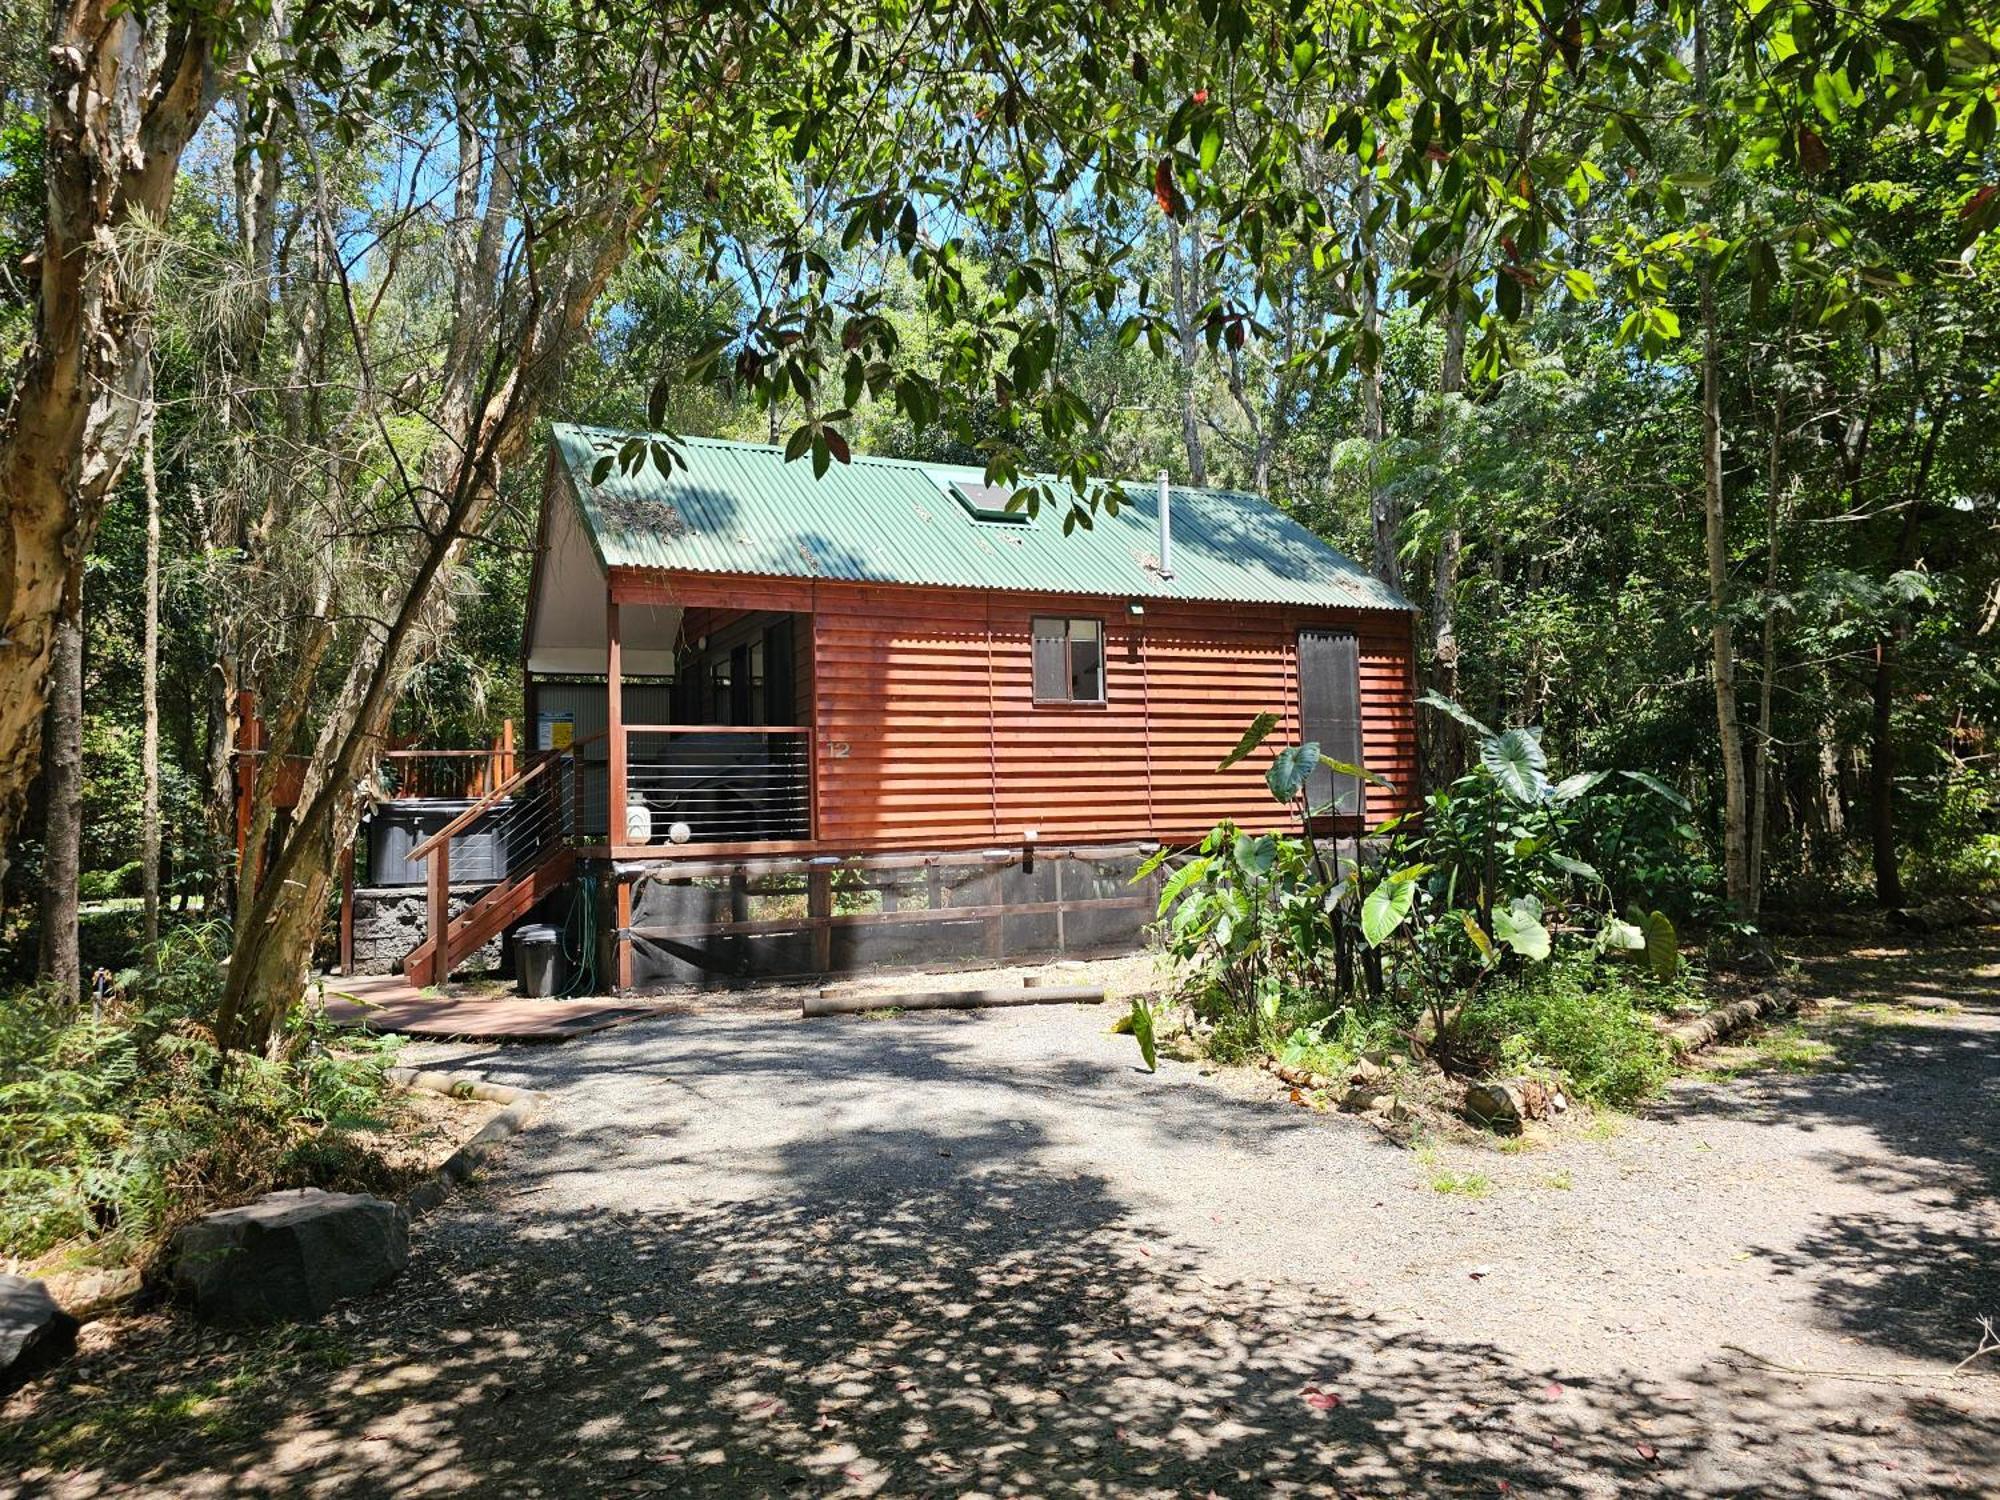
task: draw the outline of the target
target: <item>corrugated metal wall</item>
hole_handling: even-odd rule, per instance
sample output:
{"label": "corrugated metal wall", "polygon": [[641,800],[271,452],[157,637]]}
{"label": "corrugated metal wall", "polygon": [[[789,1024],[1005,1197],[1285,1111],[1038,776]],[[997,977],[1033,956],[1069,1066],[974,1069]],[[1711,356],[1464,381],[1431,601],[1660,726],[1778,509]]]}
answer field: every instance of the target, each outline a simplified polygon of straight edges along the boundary
{"label": "corrugated metal wall", "polygon": [[[820,841],[838,849],[928,849],[1016,843],[1029,827],[1051,844],[1127,839],[1192,840],[1224,817],[1257,829],[1271,825],[1278,809],[1263,786],[1264,754],[1222,775],[1215,768],[1259,711],[1285,714],[1281,734],[1297,737],[1296,634],[1303,627],[1351,631],[1358,637],[1365,764],[1398,784],[1399,796],[1371,787],[1366,811],[1372,825],[1403,806],[1416,762],[1409,616],[1399,613],[1147,602],[1143,617],[1130,617],[1121,600],[824,584],[814,586]],[[1031,620],[1039,613],[1101,618],[1106,632],[1106,702],[1101,705],[1037,705],[1032,697]]]}

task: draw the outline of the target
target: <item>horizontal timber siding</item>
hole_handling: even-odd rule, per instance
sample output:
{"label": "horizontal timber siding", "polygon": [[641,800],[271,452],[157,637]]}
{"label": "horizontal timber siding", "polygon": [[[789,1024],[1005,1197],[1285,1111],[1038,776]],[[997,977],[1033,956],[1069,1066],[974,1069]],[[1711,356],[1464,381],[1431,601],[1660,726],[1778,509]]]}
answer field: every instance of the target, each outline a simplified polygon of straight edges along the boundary
{"label": "horizontal timber siding", "polygon": [[[810,667],[817,743],[816,838],[829,851],[949,849],[1018,844],[1028,828],[1050,845],[1125,840],[1193,841],[1224,817],[1257,829],[1272,826],[1277,809],[1263,785],[1264,753],[1223,774],[1215,769],[1257,713],[1279,711],[1286,743],[1297,740],[1296,636],[1301,627],[1351,631],[1359,640],[1364,762],[1398,789],[1368,788],[1366,811],[1371,826],[1403,807],[1414,788],[1416,759],[1410,617],[1399,612],[1146,601],[1143,617],[1130,617],[1123,600],[840,583],[797,584],[676,574],[635,574],[619,569],[620,593],[701,606],[811,610]],[[1093,616],[1105,624],[1106,702],[1101,705],[1035,705],[1032,695],[1030,621],[1042,614]]]}

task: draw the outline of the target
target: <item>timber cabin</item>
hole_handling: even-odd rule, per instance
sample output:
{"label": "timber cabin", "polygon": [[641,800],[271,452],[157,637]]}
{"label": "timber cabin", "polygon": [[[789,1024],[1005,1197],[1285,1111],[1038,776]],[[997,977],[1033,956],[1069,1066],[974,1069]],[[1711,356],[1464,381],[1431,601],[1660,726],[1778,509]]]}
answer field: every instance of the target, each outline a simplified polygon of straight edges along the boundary
{"label": "timber cabin", "polygon": [[1120,510],[1065,536],[1060,514],[1011,512],[975,468],[862,456],[819,477],[774,447],[682,439],[685,467],[590,476],[623,435],[561,425],[553,431],[524,638],[525,725],[532,734],[485,793],[405,852],[428,867],[428,938],[404,963],[412,979],[431,981],[530,916],[570,925],[576,989],[620,990],[907,963],[943,964],[1115,949],[1138,943],[1156,897],[1129,882],[1153,848],[1196,842],[1222,818],[1262,830],[1281,816],[1262,783],[1268,755],[1217,771],[1254,715],[1275,710],[1286,743],[1306,738],[1389,779],[1395,792],[1322,773],[1313,800],[1335,809],[1318,831],[1359,834],[1402,808],[1416,776],[1412,617],[1405,600],[1256,495],[1138,483],[1123,486]]}

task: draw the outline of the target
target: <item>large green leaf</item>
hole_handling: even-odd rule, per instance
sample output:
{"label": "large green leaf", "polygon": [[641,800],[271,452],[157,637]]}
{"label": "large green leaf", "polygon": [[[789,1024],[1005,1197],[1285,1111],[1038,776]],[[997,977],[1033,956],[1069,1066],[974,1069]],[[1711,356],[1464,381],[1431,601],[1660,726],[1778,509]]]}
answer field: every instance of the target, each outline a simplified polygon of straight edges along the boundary
{"label": "large green leaf", "polygon": [[1587,862],[1552,851],[1547,856],[1549,862],[1572,876],[1598,884],[1603,884],[1602,876],[1596,868]]}
{"label": "large green leaf", "polygon": [[1321,755],[1320,765],[1336,775],[1353,777],[1392,790],[1394,783],[1356,763],[1342,761]]}
{"label": "large green leaf", "polygon": [[1455,702],[1433,691],[1428,691],[1417,698],[1418,702],[1444,713],[1459,722],[1483,740],[1493,738],[1495,732]]}
{"label": "large green leaf", "polygon": [[1692,811],[1690,801],[1659,778],[1647,772],[1635,770],[1622,770],[1619,774],[1646,788],[1682,811]]}
{"label": "large green leaf", "polygon": [[1459,915],[1464,928],[1470,940],[1479,954],[1484,967],[1491,968],[1496,960],[1497,955],[1491,939],[1480,925],[1472,913],[1461,911]]}
{"label": "large green leaf", "polygon": [[1672,978],[1679,971],[1680,961],[1677,932],[1670,918],[1660,911],[1647,912],[1633,902],[1627,909],[1627,919],[1643,936],[1643,945],[1648,965],[1655,977],[1663,981]]}
{"label": "large green leaf", "polygon": [[1149,1072],[1157,1072],[1155,1021],[1151,1008],[1142,997],[1134,997],[1130,1017],[1130,1028],[1138,1044],[1144,1062]]}
{"label": "large green leaf", "polygon": [[1551,789],[1550,800],[1565,803],[1573,801],[1586,794],[1607,779],[1610,773],[1605,770],[1576,773],[1555,784]]}
{"label": "large green leaf", "polygon": [[1647,960],[1656,979],[1665,981],[1673,978],[1679,970],[1680,960],[1677,932],[1671,920],[1661,911],[1653,911],[1648,915],[1645,927]]}
{"label": "large green leaf", "polygon": [[1269,876],[1277,857],[1277,840],[1272,834],[1267,833],[1256,837],[1240,833],[1235,840],[1232,852],[1236,866],[1246,874],[1258,877]]}
{"label": "large green leaf", "polygon": [[1253,752],[1268,736],[1279,722],[1279,715],[1265,711],[1255,717],[1235,747],[1218,766],[1219,771],[1227,770]]}
{"label": "large green leaf", "polygon": [[1162,887],[1158,908],[1158,915],[1163,916],[1172,908],[1183,892],[1191,883],[1206,876],[1212,864],[1211,857],[1201,856],[1190,860],[1170,877]]}
{"label": "large green leaf", "polygon": [[1315,741],[1280,751],[1266,775],[1267,786],[1278,801],[1289,804],[1297,799],[1311,774],[1318,768],[1321,759],[1320,748]]}
{"label": "large green leaf", "polygon": [[1481,745],[1481,761],[1505,792],[1521,803],[1532,805],[1548,800],[1550,789],[1546,774],[1547,764],[1538,729],[1513,728],[1488,738]]}
{"label": "large green leaf", "polygon": [[1532,961],[1541,961],[1549,956],[1552,944],[1550,935],[1542,922],[1539,902],[1525,897],[1518,898],[1507,907],[1495,909],[1492,915],[1495,937],[1519,955]]}
{"label": "large green leaf", "polygon": [[1391,876],[1380,882],[1368,895],[1362,905],[1361,924],[1364,937],[1370,947],[1379,947],[1406,921],[1413,907],[1417,891],[1416,881]]}
{"label": "large green leaf", "polygon": [[1641,926],[1615,917],[1608,917],[1599,932],[1597,942],[1601,951],[1640,951],[1646,947],[1645,932]]}

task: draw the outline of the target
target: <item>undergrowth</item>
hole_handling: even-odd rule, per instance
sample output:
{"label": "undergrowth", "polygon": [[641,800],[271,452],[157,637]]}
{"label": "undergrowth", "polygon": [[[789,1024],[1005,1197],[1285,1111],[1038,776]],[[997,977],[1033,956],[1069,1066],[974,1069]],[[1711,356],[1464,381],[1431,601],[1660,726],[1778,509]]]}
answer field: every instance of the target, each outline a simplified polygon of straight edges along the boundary
{"label": "undergrowth", "polygon": [[315,1006],[296,1010],[270,1055],[221,1054],[211,1028],[228,936],[220,923],[181,928],[165,937],[95,1013],[32,988],[0,1000],[0,1254],[29,1259],[65,1247],[79,1260],[110,1264],[143,1259],[180,1223],[211,1209],[282,1186],[390,1187],[391,1170],[352,1133],[381,1124],[391,1044],[337,1039]]}
{"label": "undergrowth", "polygon": [[1636,969],[1621,969],[1585,959],[1562,958],[1484,988],[1467,1004],[1459,1018],[1459,1046],[1502,1073],[1558,1075],[1576,1097],[1595,1105],[1630,1106],[1660,1091],[1673,1072],[1673,1052],[1652,1017],[1697,1006],[1699,998],[1686,977],[1664,982],[1645,977]]}

